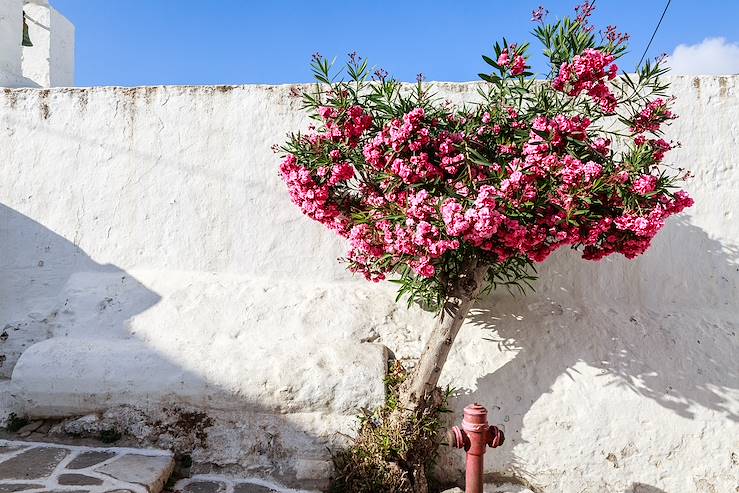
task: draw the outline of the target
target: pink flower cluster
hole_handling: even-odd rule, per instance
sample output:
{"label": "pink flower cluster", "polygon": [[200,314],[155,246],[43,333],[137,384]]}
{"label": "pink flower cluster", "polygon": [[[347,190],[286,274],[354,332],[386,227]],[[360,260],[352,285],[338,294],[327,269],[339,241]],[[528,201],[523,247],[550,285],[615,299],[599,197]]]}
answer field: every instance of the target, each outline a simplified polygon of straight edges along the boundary
{"label": "pink flower cluster", "polygon": [[[565,195],[553,198],[554,202],[567,208],[571,205],[566,194],[575,188],[592,183],[597,178],[601,176],[603,169],[601,165],[593,161],[584,162],[569,154],[560,155],[569,140],[585,142],[588,138],[587,130],[591,123],[589,119],[576,116],[570,118],[563,115],[559,115],[551,119],[541,116],[534,119],[528,142],[524,147],[524,164],[530,176],[540,178],[546,178],[553,175],[558,177],[559,192]],[[598,152],[602,154],[607,152],[610,142],[603,139],[596,139],[591,145]],[[527,195],[525,199],[533,198]]]}
{"label": "pink flower cluster", "polygon": [[659,131],[662,123],[677,118],[671,111],[668,106],[668,102],[661,98],[657,98],[646,105],[634,119],[632,130],[635,133],[640,133],[649,132],[654,133]]}
{"label": "pink flower cluster", "polygon": [[633,183],[632,188],[632,192],[643,195],[649,194],[655,190],[658,180],[656,176],[650,175],[642,175]]}
{"label": "pink flower cluster", "polygon": [[[407,266],[419,277],[445,279],[443,270],[460,258],[449,254],[463,248],[494,264],[513,258],[541,262],[563,245],[583,248],[583,258],[596,260],[617,252],[632,258],[644,252],[667,218],[693,204],[685,192],[668,192],[672,180],[654,170],[674,144],[657,137],[649,139],[645,134],[659,132],[660,124],[675,117],[664,99],[655,99],[631,119],[634,145],[619,154],[611,149],[612,142],[585,115],[599,115],[581,100],[574,100],[559,114],[535,113],[525,105],[494,100],[482,109],[456,111],[442,105],[432,111],[417,107],[388,122],[380,112],[373,118],[371,106],[322,106],[317,109],[324,126],[305,137],[296,137],[279,170],[293,201],[308,216],[348,239],[350,247],[347,257],[352,270],[375,282],[385,278],[387,273]],[[614,55],[589,48],[561,66],[551,88],[575,97],[585,93],[606,113],[613,113],[618,103],[607,85],[617,74]],[[501,52],[496,63],[513,76],[524,74],[527,60],[512,46]],[[590,1],[579,7],[580,22],[586,23],[593,7]],[[606,35],[611,44],[625,41],[611,27]]]}
{"label": "pink flower cluster", "polygon": [[363,147],[363,154],[367,163],[379,170],[389,171],[400,178],[406,185],[456,174],[465,158],[457,146],[464,138],[463,134],[440,131],[434,135],[436,122],[425,123],[425,111],[421,108],[416,108],[399,119],[394,120],[387,125],[370,141]]}
{"label": "pink flower cluster", "polygon": [[499,66],[505,69],[510,69],[511,75],[518,76],[524,73],[527,67],[525,58],[521,55],[515,53],[515,47],[509,47],[499,55],[497,62]]}
{"label": "pink flower cluster", "polygon": [[471,244],[484,250],[496,253],[502,262],[514,253],[510,250],[520,247],[526,232],[517,222],[508,218],[497,209],[498,205],[496,201],[500,192],[491,186],[483,185],[471,206],[466,208],[453,198],[447,199],[441,207],[441,217],[443,221],[448,235],[452,237],[458,237]]}
{"label": "pink flower cluster", "polygon": [[[638,174],[619,166],[608,170],[597,160],[580,160],[568,152],[568,143],[578,140],[605,159],[610,149],[610,140],[589,136],[590,119],[578,116],[536,116],[530,124],[529,138],[520,152],[515,145],[508,145],[511,156],[506,166],[470,167],[463,149],[482,145],[475,131],[471,135],[441,127],[436,120],[427,121],[424,109],[416,108],[371,135],[364,128],[369,122],[362,111],[351,109],[341,125],[338,113],[321,110],[327,127],[312,144],[365,142],[361,152],[368,167],[391,175],[373,184],[359,183],[359,194],[350,203],[331,192],[355,177],[355,169],[338,147],[326,151],[331,165],[310,170],[300,165],[291,153],[279,168],[293,201],[309,216],[349,239],[351,269],[376,282],[397,265],[405,263],[421,277],[435,277],[439,258],[465,243],[494,255],[499,262],[518,255],[540,262],[564,245],[584,245],[584,258],[599,259],[618,251],[631,258],[643,252],[668,217],[693,203],[683,191],[671,198],[664,193],[651,199],[660,184],[656,175]],[[608,190],[597,195],[590,191],[597,181],[610,187],[624,186],[641,201],[639,214],[625,210],[620,195]],[[661,139],[646,140],[641,134],[634,139],[637,146],[650,145],[656,154],[663,153],[672,146]],[[363,207],[369,220],[351,221],[350,207]],[[598,219],[588,219],[592,200],[599,202]],[[518,113],[509,108],[510,125],[522,126]],[[445,183],[448,189],[417,187],[419,183]],[[492,123],[490,113],[481,114],[480,125]],[[462,165],[471,172],[457,176]],[[448,121],[463,122],[465,118],[452,118]],[[338,141],[331,135],[338,129]],[[527,217],[519,213],[527,209]]]}
{"label": "pink flower cluster", "polygon": [[318,184],[309,169],[298,164],[297,159],[294,155],[290,154],[283,161],[280,166],[280,173],[288,188],[291,200],[300,207],[301,211],[309,217],[323,224],[342,235],[346,235],[346,229],[349,223],[348,219],[340,210],[339,205],[330,199],[330,184]]}
{"label": "pink flower cluster", "polygon": [[618,252],[631,259],[643,253],[649,248],[652,239],[663,227],[667,218],[693,205],[694,201],[683,191],[678,191],[673,198],[663,195],[659,197],[656,205],[649,211],[641,215],[633,213],[624,213],[607,224],[608,228],[603,230],[603,238],[599,241],[590,244],[586,243],[583,257],[591,260],[598,260],[613,253]]}
{"label": "pink flower cluster", "polygon": [[587,49],[581,54],[574,57],[571,63],[563,63],[557,76],[552,83],[552,87],[556,90],[564,92],[573,97],[585,92],[598,104],[605,113],[614,113],[617,105],[617,100],[608,87],[606,82],[615,78],[619,69],[614,62],[615,57],[594,49]]}
{"label": "pink flower cluster", "polygon": [[[485,185],[480,188],[479,193],[470,207],[465,209],[456,199],[447,199],[440,210],[448,236],[461,238],[466,242],[481,249],[495,254],[498,261],[504,261],[514,256],[523,256],[537,262],[543,261],[555,250],[565,244],[575,243],[578,238],[574,229],[562,222],[563,216],[551,209],[533,224],[527,224],[508,216],[506,202],[499,189]],[[515,171],[512,175],[515,181],[515,175],[522,175]]]}
{"label": "pink flower cluster", "polygon": [[558,115],[550,119],[544,116],[537,116],[533,121],[531,125],[531,131],[529,135],[529,141],[523,150],[525,155],[540,154],[551,149],[559,150],[566,144],[568,138],[580,141],[586,140],[587,136],[587,130],[591,123],[590,118],[577,116],[569,117],[562,115]]}
{"label": "pink flower cluster", "polygon": [[329,139],[335,142],[345,142],[351,147],[356,147],[363,132],[371,127],[372,123],[372,117],[365,113],[364,109],[358,106],[354,106],[343,112],[339,112],[336,108],[326,107],[319,108],[319,114],[324,121],[326,128],[325,134],[314,134],[312,137],[314,141],[325,139]]}
{"label": "pink flower cluster", "polygon": [[384,279],[384,272],[371,265],[380,258],[389,257],[396,262],[403,258],[411,257],[408,264],[419,276],[432,277],[437,273],[433,262],[449,251],[459,249],[460,243],[457,239],[444,239],[439,228],[431,223],[435,218],[438,199],[429,195],[424,188],[417,192],[406,196],[409,205],[406,211],[407,218],[404,223],[394,223],[386,219],[382,219],[371,224],[364,223],[353,226],[349,235],[351,246],[349,258],[354,264],[352,268],[355,272],[361,272],[368,280],[377,281]]}

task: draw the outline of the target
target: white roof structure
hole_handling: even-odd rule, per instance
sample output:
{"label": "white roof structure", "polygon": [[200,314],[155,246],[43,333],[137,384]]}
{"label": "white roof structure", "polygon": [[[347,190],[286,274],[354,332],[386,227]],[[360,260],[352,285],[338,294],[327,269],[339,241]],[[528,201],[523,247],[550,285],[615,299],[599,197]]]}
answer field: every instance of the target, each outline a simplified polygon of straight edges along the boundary
{"label": "white roof structure", "polygon": [[[0,0],[0,86],[9,87],[54,87],[74,85],[74,54],[75,32],[73,24],[50,5],[47,0]],[[22,46],[24,23],[24,15],[32,46]]]}

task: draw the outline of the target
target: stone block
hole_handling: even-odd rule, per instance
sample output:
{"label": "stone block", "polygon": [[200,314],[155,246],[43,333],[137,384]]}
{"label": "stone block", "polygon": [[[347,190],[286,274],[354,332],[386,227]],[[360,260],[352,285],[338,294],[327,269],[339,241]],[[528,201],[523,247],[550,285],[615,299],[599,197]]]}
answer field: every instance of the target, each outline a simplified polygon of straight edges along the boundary
{"label": "stone block", "polygon": [[55,469],[59,464],[70,452],[62,448],[42,447],[27,450],[0,463],[0,479],[14,479],[18,480],[41,479],[47,478]]}
{"label": "stone block", "polygon": [[170,456],[150,456],[131,454],[127,454],[120,457],[114,461],[94,469],[96,471],[108,475],[120,481],[145,485],[150,493],[159,493],[168,479],[174,467],[174,459]]}

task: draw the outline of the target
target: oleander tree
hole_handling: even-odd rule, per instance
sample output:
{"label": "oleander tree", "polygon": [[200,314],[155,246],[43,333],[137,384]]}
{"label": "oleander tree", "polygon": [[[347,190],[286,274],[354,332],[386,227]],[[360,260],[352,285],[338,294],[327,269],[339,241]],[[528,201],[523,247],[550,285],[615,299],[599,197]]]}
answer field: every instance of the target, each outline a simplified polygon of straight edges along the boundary
{"label": "oleander tree", "polygon": [[[456,336],[475,299],[498,287],[525,289],[535,280],[535,266],[561,247],[571,248],[589,261],[620,253],[631,260],[646,251],[668,217],[693,204],[691,198],[677,186],[688,174],[665,163],[665,154],[678,144],[664,139],[663,127],[676,117],[663,76],[668,70],[660,60],[646,62],[635,74],[619,73],[616,61],[626,52],[628,37],[611,26],[599,32],[590,24],[593,2],[585,2],[576,9],[577,16],[546,24],[542,8],[534,12],[534,36],[543,46],[549,72],[538,79],[530,70],[527,44],[495,43],[492,56],[482,56],[490,71],[480,74],[479,101],[461,106],[442,101],[420,76],[416,85],[401,84],[353,53],[342,69],[316,54],[311,65],[317,84],[303,95],[305,107],[315,121],[307,133],[292,133],[282,147],[280,173],[294,202],[304,214],[346,239],[348,250],[344,260],[350,270],[373,282],[388,280],[398,284],[398,297],[438,313],[434,329],[416,367],[400,385],[392,419],[411,421],[435,402],[439,377]],[[386,491],[421,491],[422,466],[407,472],[415,486]]]}

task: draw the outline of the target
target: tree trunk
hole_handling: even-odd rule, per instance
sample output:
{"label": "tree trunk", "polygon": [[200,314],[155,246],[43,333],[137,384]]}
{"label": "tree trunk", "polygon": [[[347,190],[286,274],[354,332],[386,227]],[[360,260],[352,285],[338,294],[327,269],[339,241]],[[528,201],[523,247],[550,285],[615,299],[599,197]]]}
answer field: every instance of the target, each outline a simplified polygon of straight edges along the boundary
{"label": "tree trunk", "polygon": [[489,265],[479,265],[475,262],[460,279],[452,296],[448,297],[440,314],[417,366],[410,377],[401,388],[399,397],[401,409],[414,412],[424,407],[428,395],[436,389],[442,369],[446,361],[453,343],[467,314],[474,304],[478,295],[485,285],[485,279]]}

